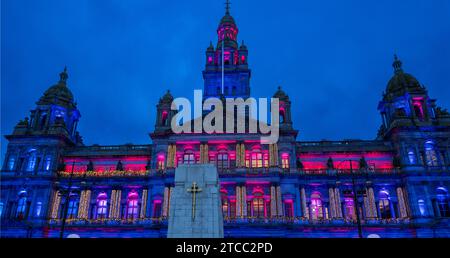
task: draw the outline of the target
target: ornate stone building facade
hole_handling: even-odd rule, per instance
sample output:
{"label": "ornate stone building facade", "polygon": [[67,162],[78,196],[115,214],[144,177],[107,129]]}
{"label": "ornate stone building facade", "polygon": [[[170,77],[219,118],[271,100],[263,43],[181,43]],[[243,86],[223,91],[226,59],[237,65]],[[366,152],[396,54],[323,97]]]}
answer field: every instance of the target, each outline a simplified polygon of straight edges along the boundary
{"label": "ornate stone building facade", "polygon": [[[169,91],[161,97],[156,108],[157,116],[154,131],[150,134],[151,144],[143,145],[85,146],[77,130],[77,124],[81,116],[67,83],[68,75],[66,69],[61,73],[59,82],[46,91],[28,117],[18,123],[11,134],[5,136],[9,143],[1,174],[1,237],[58,237],[64,228],[64,237],[73,234],[83,237],[165,237],[175,170],[178,164],[211,163],[217,166],[220,176],[225,237],[449,237],[450,143],[450,114],[429,97],[426,89],[417,79],[402,70],[402,63],[395,56],[393,77],[389,81],[378,107],[383,121],[375,140],[353,140],[305,142],[296,140],[298,131],[293,128],[290,97],[280,88],[274,94],[280,101],[280,138],[276,144],[261,144],[259,134],[244,133],[226,134],[175,134],[171,131],[170,122],[175,113],[170,109],[173,98]],[[206,52],[206,64],[203,73],[205,98],[216,96],[232,98],[250,96],[250,76],[247,46],[237,41],[238,28],[228,8],[217,29],[218,39],[216,46],[211,43]],[[222,90],[222,68],[225,85]]]}

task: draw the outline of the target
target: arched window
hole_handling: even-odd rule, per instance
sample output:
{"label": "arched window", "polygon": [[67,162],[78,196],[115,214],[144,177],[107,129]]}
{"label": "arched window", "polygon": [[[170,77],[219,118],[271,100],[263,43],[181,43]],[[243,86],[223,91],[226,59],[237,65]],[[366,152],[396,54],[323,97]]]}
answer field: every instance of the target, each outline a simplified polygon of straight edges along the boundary
{"label": "arched window", "polygon": [[253,215],[253,217],[260,218],[264,218],[264,204],[263,193],[261,192],[256,192],[255,194],[254,192],[254,197],[252,201]]}
{"label": "arched window", "polygon": [[35,217],[39,217],[41,215],[42,209],[42,201],[41,203],[40,201],[36,203],[35,212]]}
{"label": "arched window", "polygon": [[152,215],[153,213],[153,218],[157,218],[161,217],[162,211],[162,201],[158,199],[159,200],[154,200],[153,205],[153,210]]}
{"label": "arched window", "polygon": [[263,165],[263,154],[262,154],[260,149],[254,149],[251,154],[251,167],[254,168],[261,168]]}
{"label": "arched window", "polygon": [[165,166],[165,156],[163,154],[159,154],[157,157],[157,170],[164,170]]}
{"label": "arched window", "polygon": [[425,148],[425,152],[426,162],[428,166],[438,166],[438,160],[435,148],[433,141],[426,141],[424,146]]}
{"label": "arched window", "polygon": [[129,219],[134,219],[138,217],[138,202],[139,196],[138,198],[138,193],[134,191],[133,191],[129,193],[127,199],[127,209],[126,218]]}
{"label": "arched window", "polygon": [[355,208],[354,201],[354,196],[352,191],[344,191],[344,210],[345,218],[351,220],[355,220],[356,218]]}
{"label": "arched window", "polygon": [[293,201],[291,200],[286,200],[284,203],[284,215],[289,218],[295,217],[294,216]]}
{"label": "arched window", "polygon": [[426,212],[426,208],[425,203],[423,199],[419,199],[418,201],[418,205],[421,216],[425,216]]}
{"label": "arched window", "polygon": [[379,206],[380,216],[382,219],[386,219],[391,218],[391,214],[390,201],[389,193],[385,190],[383,190],[379,192]]}
{"label": "arched window", "polygon": [[71,195],[69,199],[68,205],[68,209],[67,218],[72,219],[77,217],[78,207],[78,199],[76,195]]}
{"label": "arched window", "polygon": [[408,159],[410,164],[416,164],[416,158],[415,153],[413,148],[409,148],[408,151]]}
{"label": "arched window", "polygon": [[52,157],[50,156],[46,156],[44,163],[44,169],[45,171],[49,171],[51,167],[51,165]]}
{"label": "arched window", "polygon": [[217,168],[220,169],[228,168],[229,166],[229,157],[227,152],[223,150],[221,150],[217,155]]}
{"label": "arched window", "polygon": [[195,157],[193,152],[189,150],[185,152],[183,156],[183,163],[186,164],[195,164]]}
{"label": "arched window", "polygon": [[438,189],[437,187],[436,202],[436,207],[438,211],[438,213],[437,215],[441,217],[450,217],[449,201],[447,189],[443,188],[444,187],[439,187]]}
{"label": "arched window", "polygon": [[26,193],[25,191],[21,191],[23,192],[19,193],[19,198],[17,204],[16,216],[18,219],[22,219],[26,218],[27,202],[27,198]]}
{"label": "arched window", "polygon": [[106,218],[107,214],[107,194],[103,192],[97,196],[97,202],[96,200],[97,206],[97,218]]}
{"label": "arched window", "polygon": [[28,162],[27,165],[27,171],[29,171],[30,172],[35,170],[36,164],[36,152],[37,151],[33,150],[29,152]]}
{"label": "arched window", "polygon": [[163,126],[167,126],[168,124],[168,113],[167,111],[163,111],[161,117],[161,123]]}
{"label": "arched window", "polygon": [[311,203],[310,205],[311,217],[314,221],[315,220],[322,218],[323,218],[323,207],[320,193],[318,192],[313,192],[311,196]]}
{"label": "arched window", "polygon": [[39,124],[39,129],[43,129],[45,126],[47,118],[47,114],[45,113],[44,112],[41,116]]}
{"label": "arched window", "polygon": [[289,167],[289,154],[287,153],[282,153],[281,158],[282,164],[282,168],[284,169],[288,169]]}
{"label": "arched window", "polygon": [[284,108],[281,107],[279,111],[279,123],[282,124],[285,122],[285,112]]}
{"label": "arched window", "polygon": [[8,160],[8,169],[9,171],[13,171],[15,166],[15,158],[14,156],[10,156]]}

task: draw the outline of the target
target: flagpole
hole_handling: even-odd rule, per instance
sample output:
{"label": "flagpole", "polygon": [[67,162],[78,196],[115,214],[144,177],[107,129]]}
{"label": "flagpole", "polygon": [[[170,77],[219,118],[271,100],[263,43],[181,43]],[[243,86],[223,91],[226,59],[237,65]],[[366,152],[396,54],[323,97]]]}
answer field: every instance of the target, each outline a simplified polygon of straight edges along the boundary
{"label": "flagpole", "polygon": [[222,49],[222,87],[221,91],[223,95],[224,93],[224,37],[222,40],[222,47],[221,45]]}

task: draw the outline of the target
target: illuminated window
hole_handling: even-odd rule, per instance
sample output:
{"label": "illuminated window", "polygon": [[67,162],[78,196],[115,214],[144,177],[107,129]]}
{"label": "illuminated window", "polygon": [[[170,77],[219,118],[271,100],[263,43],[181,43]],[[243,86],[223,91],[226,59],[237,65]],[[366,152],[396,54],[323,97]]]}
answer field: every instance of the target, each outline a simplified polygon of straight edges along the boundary
{"label": "illuminated window", "polygon": [[289,168],[289,154],[285,153],[283,153],[282,156],[282,168],[285,169]]}
{"label": "illuminated window", "polygon": [[41,215],[42,207],[42,202],[37,202],[36,205],[35,212],[35,216],[38,217]]}
{"label": "illuminated window", "polygon": [[162,209],[161,201],[159,200],[155,200],[153,204],[153,213],[152,213],[154,218],[158,218],[161,217]]}
{"label": "illuminated window", "polygon": [[383,219],[387,219],[391,218],[391,214],[390,203],[389,193],[386,191],[380,191],[379,196],[379,203],[380,217]]}
{"label": "illuminated window", "polygon": [[425,216],[426,208],[424,200],[420,199],[418,201],[418,205],[421,216]]}
{"label": "illuminated window", "polygon": [[78,203],[77,196],[73,195],[69,198],[68,208],[68,212],[67,215],[69,219],[75,218],[77,217],[78,207]]}
{"label": "illuminated window", "polygon": [[311,203],[310,207],[312,219],[315,220],[322,218],[323,218],[323,209],[322,202],[320,194],[321,193],[315,192],[311,195]]}
{"label": "illuminated window", "polygon": [[252,203],[253,209],[253,217],[262,218],[264,217],[264,200],[262,194],[263,193],[257,192],[259,193],[255,193],[254,196]]}
{"label": "illuminated window", "polygon": [[255,151],[251,153],[251,167],[254,168],[261,168],[263,165],[263,156],[260,150],[255,150]]}
{"label": "illuminated window", "polygon": [[425,152],[426,162],[428,166],[438,166],[438,161],[437,154],[435,150],[434,145],[432,141],[427,141],[425,144]]}
{"label": "illuminated window", "polygon": [[421,100],[414,100],[413,103],[414,112],[417,118],[421,120],[424,119],[424,115],[423,108]]}
{"label": "illuminated window", "polygon": [[356,217],[354,203],[353,197],[349,197],[344,199],[345,217],[348,219],[352,220],[356,219]]}
{"label": "illuminated window", "polygon": [[285,112],[284,108],[280,108],[279,113],[279,123],[281,124],[285,122]]}
{"label": "illuminated window", "polygon": [[229,166],[229,161],[228,163],[229,157],[227,153],[219,153],[217,156],[217,166],[219,169],[228,168]]}
{"label": "illuminated window", "polygon": [[223,59],[224,57],[224,64],[230,64],[230,58],[231,56],[229,51],[225,51],[224,54]]}
{"label": "illuminated window", "polygon": [[106,218],[107,212],[107,197],[106,193],[100,193],[97,198],[97,218]]}
{"label": "illuminated window", "polygon": [[213,59],[212,56],[209,56],[208,59],[208,64],[212,64]]}
{"label": "illuminated window", "polygon": [[15,161],[15,157],[10,157],[8,161],[8,170],[12,171],[13,169],[14,171]]}
{"label": "illuminated window", "polygon": [[50,156],[46,156],[45,160],[44,161],[44,170],[49,171],[51,166],[52,157]]}
{"label": "illuminated window", "polygon": [[130,192],[127,199],[127,213],[126,215],[127,219],[134,219],[138,217],[138,194],[135,192]]}
{"label": "illuminated window", "polygon": [[157,170],[164,170],[165,166],[165,159],[164,155],[158,155],[157,162]]}
{"label": "illuminated window", "polygon": [[183,156],[183,163],[186,164],[194,164],[195,162],[195,157],[193,153],[185,153]]}
{"label": "illuminated window", "polygon": [[27,171],[34,171],[36,164],[36,153],[35,151],[31,151],[29,155],[27,167]]}
{"label": "illuminated window", "polygon": [[168,115],[167,111],[163,111],[162,114],[161,121],[163,126],[167,126],[168,124]]}
{"label": "illuminated window", "polygon": [[293,209],[293,205],[292,201],[287,201],[284,203],[285,213],[284,211],[285,216],[290,218],[294,217]]}
{"label": "illuminated window", "polygon": [[242,55],[241,58],[241,63],[245,64],[243,63],[247,62],[245,61],[246,59],[244,55]]}
{"label": "illuminated window", "polygon": [[26,198],[25,194],[21,194],[21,196],[18,201],[17,204],[17,218],[21,219],[25,218],[25,214],[27,205],[27,196]]}
{"label": "illuminated window", "polygon": [[416,164],[416,157],[413,149],[411,147],[408,151],[408,155],[409,163],[412,164]]}
{"label": "illuminated window", "polygon": [[439,214],[437,214],[441,217],[450,217],[449,201],[448,194],[447,190],[444,188],[443,187],[439,187],[437,190],[436,201],[437,207]]}

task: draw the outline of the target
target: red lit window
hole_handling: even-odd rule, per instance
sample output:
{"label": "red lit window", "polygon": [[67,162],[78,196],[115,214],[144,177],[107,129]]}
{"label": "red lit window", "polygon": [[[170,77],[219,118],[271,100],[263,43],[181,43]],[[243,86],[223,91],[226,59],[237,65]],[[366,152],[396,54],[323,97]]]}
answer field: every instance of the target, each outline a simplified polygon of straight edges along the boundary
{"label": "red lit window", "polygon": [[282,156],[282,168],[286,169],[289,168],[289,154],[285,153],[283,153]]}

